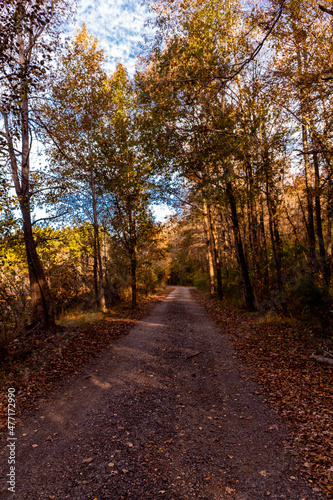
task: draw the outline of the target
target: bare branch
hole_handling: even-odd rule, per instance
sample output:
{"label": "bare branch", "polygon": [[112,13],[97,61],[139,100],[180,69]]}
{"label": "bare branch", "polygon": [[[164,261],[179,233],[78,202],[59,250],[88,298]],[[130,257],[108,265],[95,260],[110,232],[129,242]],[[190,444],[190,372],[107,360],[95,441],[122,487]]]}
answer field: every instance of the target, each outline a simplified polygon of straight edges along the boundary
{"label": "bare branch", "polygon": [[333,15],[333,11],[319,4],[318,5],[319,9],[326,13],[331,14],[329,15]]}

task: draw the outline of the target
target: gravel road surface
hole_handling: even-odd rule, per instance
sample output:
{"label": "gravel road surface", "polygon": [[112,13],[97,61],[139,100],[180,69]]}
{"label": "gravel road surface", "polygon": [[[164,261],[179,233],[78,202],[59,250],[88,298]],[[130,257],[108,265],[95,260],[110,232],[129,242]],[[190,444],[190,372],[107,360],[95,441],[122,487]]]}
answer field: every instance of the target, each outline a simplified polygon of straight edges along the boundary
{"label": "gravel road surface", "polygon": [[1,473],[0,498],[30,499],[121,500],[235,499],[239,500],[288,499],[306,500],[323,498],[301,479],[283,446],[288,431],[277,415],[265,403],[261,389],[249,378],[250,374],[239,362],[234,351],[220,330],[214,326],[200,305],[192,299],[188,288],[178,287],[126,336],[105,350],[78,375],[73,378],[39,405],[38,409],[23,418],[16,428],[15,493],[7,492],[9,468],[7,443],[2,440]]}

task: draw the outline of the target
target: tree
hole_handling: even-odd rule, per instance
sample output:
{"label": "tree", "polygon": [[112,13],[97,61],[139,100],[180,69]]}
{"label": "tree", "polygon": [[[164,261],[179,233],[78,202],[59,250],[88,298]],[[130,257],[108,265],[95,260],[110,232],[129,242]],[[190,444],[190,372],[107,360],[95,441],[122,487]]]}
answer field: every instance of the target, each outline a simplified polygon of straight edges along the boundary
{"label": "tree", "polygon": [[[163,8],[158,19],[159,35],[158,42],[151,53],[146,76],[147,87],[146,96],[151,96],[152,108],[159,131],[155,136],[155,144],[158,151],[158,161],[164,162],[164,170],[178,171],[196,187],[207,205],[215,204],[221,209],[227,203],[229,207],[238,259],[243,279],[245,301],[249,309],[255,309],[255,300],[250,277],[249,268],[243,245],[237,196],[237,166],[239,162],[240,136],[235,119],[235,106],[227,101],[226,85],[211,76],[229,71],[234,60],[235,46],[241,52],[246,50],[246,42],[238,8],[235,3],[221,4],[213,1],[201,2],[189,1],[172,7],[169,2],[163,2]],[[213,252],[217,285],[217,294],[222,298],[220,251],[213,220],[209,223],[208,210],[205,210]]]}
{"label": "tree", "polygon": [[63,201],[73,208],[75,204],[73,198],[80,201],[81,216],[91,221],[94,235],[94,288],[95,300],[103,312],[106,308],[101,250],[99,213],[101,209],[102,194],[98,182],[99,171],[104,168],[100,161],[99,138],[102,133],[103,123],[110,112],[111,98],[107,83],[107,77],[104,67],[105,59],[103,51],[98,48],[98,42],[96,38],[88,33],[84,24],[74,38],[66,47],[66,51],[61,58],[53,77],[51,98],[43,109],[43,124],[49,141],[49,153],[52,160],[52,171],[56,179],[56,184],[61,185],[66,195],[66,200],[62,192]]}
{"label": "tree", "polygon": [[102,173],[100,180],[108,192],[109,214],[111,225],[111,230],[128,259],[130,270],[132,297],[132,307],[135,308],[137,304],[137,283],[138,251],[142,245],[146,245],[155,238],[157,231],[149,205],[152,198],[153,187],[152,176],[152,166],[149,162],[144,150],[142,128],[145,122],[142,111],[138,103],[138,98],[133,83],[128,77],[123,66],[119,63],[116,70],[108,82],[111,89],[112,109],[105,126],[104,131],[100,136],[100,147],[106,167]]}
{"label": "tree", "polygon": [[45,78],[52,53],[56,47],[64,5],[63,1],[43,0],[34,0],[30,2],[19,0],[5,3],[0,21],[2,25],[8,21],[3,14],[9,14],[8,25],[2,33],[1,43],[3,49],[0,69],[1,91],[0,109],[2,121],[1,126],[2,152],[7,156],[21,213],[29,273],[32,308],[31,325],[52,326],[54,322],[53,304],[49,288],[41,262],[37,252],[32,227],[31,213],[32,207],[32,189],[31,185],[32,163],[32,148],[38,102],[46,92]]}

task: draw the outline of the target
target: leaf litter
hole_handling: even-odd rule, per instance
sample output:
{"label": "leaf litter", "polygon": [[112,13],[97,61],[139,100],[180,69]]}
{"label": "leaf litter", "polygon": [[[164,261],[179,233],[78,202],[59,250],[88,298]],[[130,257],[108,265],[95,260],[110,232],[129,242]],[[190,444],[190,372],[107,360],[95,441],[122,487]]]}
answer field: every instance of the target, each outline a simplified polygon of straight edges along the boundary
{"label": "leaf litter", "polygon": [[[333,468],[332,464],[333,452],[333,399],[332,368],[320,364],[310,358],[314,348],[313,340],[304,329],[286,324],[264,324],[259,322],[258,314],[246,312],[214,299],[210,299],[201,293],[192,290],[193,295],[203,306],[213,321],[222,329],[235,348],[242,362],[252,369],[255,379],[262,386],[265,399],[285,420],[290,430],[290,438],[285,444],[297,462],[301,476],[306,478],[316,491],[321,491],[329,498],[333,498]],[[278,431],[278,426],[273,425],[266,431],[271,432]]]}

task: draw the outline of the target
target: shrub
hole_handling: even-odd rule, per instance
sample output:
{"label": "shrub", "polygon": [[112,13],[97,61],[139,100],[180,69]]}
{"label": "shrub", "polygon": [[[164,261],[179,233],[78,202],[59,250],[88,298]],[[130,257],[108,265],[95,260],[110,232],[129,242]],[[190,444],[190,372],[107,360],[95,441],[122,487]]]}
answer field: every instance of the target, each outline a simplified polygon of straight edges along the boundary
{"label": "shrub", "polygon": [[331,312],[332,304],[332,299],[327,288],[328,287],[321,287],[316,283],[311,275],[305,275],[298,280],[293,288],[294,296],[296,300],[296,306],[300,309],[294,312],[300,314],[302,320],[306,321],[318,334],[320,328],[320,333],[328,334],[330,332],[332,324],[332,316]]}

